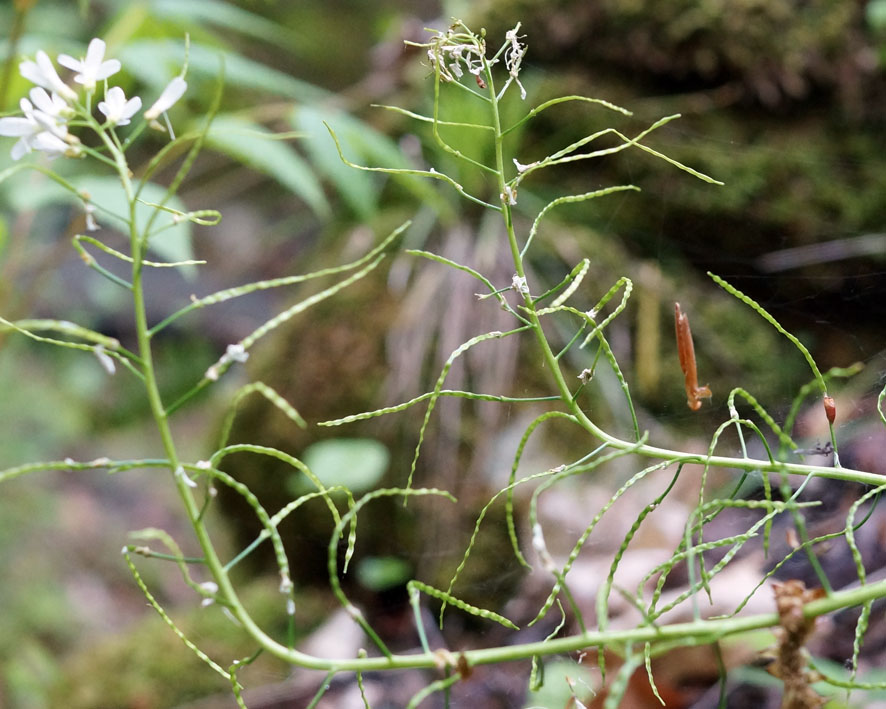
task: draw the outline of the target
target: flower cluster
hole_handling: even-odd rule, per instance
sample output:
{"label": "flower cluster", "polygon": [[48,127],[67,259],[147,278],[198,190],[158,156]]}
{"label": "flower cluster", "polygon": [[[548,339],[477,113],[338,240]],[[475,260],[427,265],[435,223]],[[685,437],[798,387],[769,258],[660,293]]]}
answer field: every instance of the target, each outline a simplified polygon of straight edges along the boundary
{"label": "flower cluster", "polygon": [[427,54],[431,65],[439,68],[440,77],[446,82],[455,82],[464,75],[464,70],[475,76],[479,87],[485,88],[483,74],[485,70],[498,62],[500,55],[504,54],[505,65],[508,72],[508,79],[498,95],[499,99],[513,82],[519,86],[522,100],[526,98],[526,91],[518,77],[523,57],[528,47],[520,42],[519,23],[506,33],[506,43],[493,58],[487,60],[485,40],[469,32],[460,32],[456,31],[461,25],[457,23],[444,32],[438,31],[432,42],[422,46],[428,46]]}
{"label": "flower cluster", "polygon": [[[85,58],[79,60],[66,54],[57,56],[58,64],[75,72],[74,82],[83,86],[89,100],[84,104],[80,102],[80,95],[60,78],[49,56],[42,50],[37,52],[36,61],[24,60],[19,67],[21,75],[36,86],[29,91],[29,98],[20,99],[21,116],[0,118],[0,135],[19,138],[10,152],[15,161],[32,151],[42,152],[53,158],[61,155],[78,156],[82,151],[79,139],[68,131],[69,120],[79,114],[91,119],[88,109],[98,82],[103,82],[122,68],[118,59],[105,60],[105,42],[95,37],[89,44]],[[113,86],[105,89],[104,98],[97,106],[105,118],[102,128],[110,128],[127,125],[143,104],[139,97],[127,99],[121,87]],[[182,77],[175,77],[157,100],[144,114],[145,121],[153,121],[172,106],[185,92],[187,84]]]}
{"label": "flower cluster", "polygon": [[432,66],[439,65],[441,78],[445,81],[453,82],[460,78],[464,75],[462,63],[470,74],[479,77],[484,69],[483,60],[485,53],[485,42],[456,32],[451,28],[445,33],[440,32],[428,50],[428,57]]}

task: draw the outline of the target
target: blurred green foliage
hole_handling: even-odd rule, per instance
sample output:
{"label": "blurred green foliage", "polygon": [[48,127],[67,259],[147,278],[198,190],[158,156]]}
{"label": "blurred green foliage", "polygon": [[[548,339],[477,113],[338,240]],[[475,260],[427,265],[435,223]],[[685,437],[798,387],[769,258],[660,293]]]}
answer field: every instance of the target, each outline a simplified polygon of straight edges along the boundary
{"label": "blurred green foliage", "polygon": [[[846,248],[844,255],[775,272],[767,270],[765,257],[775,251],[881,232],[886,214],[882,208],[886,155],[881,148],[886,99],[882,4],[792,0],[723,2],[585,2],[564,0],[546,3],[488,0],[472,5],[473,22],[485,25],[491,35],[505,31],[517,17],[530,37],[530,56],[543,88],[540,98],[568,91],[599,96],[633,108],[636,117],[622,121],[627,126],[677,112],[684,116],[650,137],[665,153],[726,181],[726,188],[715,190],[673,179],[664,165],[627,151],[594,166],[593,172],[580,167],[560,174],[568,189],[587,184],[630,182],[643,186],[642,208],[597,213],[598,204],[576,206],[571,213],[577,221],[601,223],[636,256],[661,261],[680,279],[708,270],[721,273],[769,307],[786,325],[808,340],[825,367],[877,356],[886,294],[879,276],[883,255],[858,256]],[[528,140],[538,143],[538,153],[586,133],[587,120],[576,111],[558,124],[537,122]],[[753,357],[744,357],[748,372],[755,372]]]}

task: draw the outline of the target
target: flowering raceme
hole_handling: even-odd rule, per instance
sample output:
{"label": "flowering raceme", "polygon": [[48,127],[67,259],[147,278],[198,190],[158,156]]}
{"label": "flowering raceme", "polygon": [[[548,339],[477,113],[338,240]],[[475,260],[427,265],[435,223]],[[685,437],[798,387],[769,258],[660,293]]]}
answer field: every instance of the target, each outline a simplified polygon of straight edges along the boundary
{"label": "flowering raceme", "polygon": [[[115,86],[107,87],[107,79],[121,70],[121,63],[116,59],[105,59],[106,43],[98,37],[89,42],[85,58],[78,59],[64,53],[56,57],[59,64],[75,72],[73,79],[91,97],[100,81],[105,83],[104,100],[98,103],[97,108],[106,119],[104,125],[99,125],[86,108],[92,105],[91,100],[81,101],[79,93],[65,83],[59,76],[49,56],[42,50],[37,52],[35,61],[25,60],[19,66],[21,75],[36,85],[20,103],[22,116],[0,117],[0,136],[19,138],[11,150],[12,159],[17,160],[32,151],[41,152],[52,158],[64,155],[72,157],[81,155],[83,151],[79,139],[68,132],[68,120],[79,115],[99,132],[103,133],[105,129],[128,125],[142,105],[142,99],[136,96],[127,100],[122,88]],[[177,76],[167,85],[157,100],[144,115],[145,120],[151,122],[172,107],[185,92],[187,85],[183,77]]]}

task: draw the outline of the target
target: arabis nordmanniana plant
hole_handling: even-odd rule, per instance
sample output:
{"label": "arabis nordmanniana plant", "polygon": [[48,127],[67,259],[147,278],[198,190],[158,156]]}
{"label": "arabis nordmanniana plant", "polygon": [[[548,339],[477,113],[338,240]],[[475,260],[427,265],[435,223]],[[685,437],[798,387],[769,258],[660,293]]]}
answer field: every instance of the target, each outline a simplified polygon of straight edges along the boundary
{"label": "arabis nordmanniana plant", "polygon": [[[487,203],[438,169],[362,166],[343,160],[357,169],[441,180],[471,201],[501,215],[501,225],[490,234],[505,234],[515,273],[502,289],[472,266],[414,248],[407,252],[471,275],[513,316],[511,329],[477,334],[454,349],[432,391],[402,404],[320,423],[330,427],[399,412],[428,401],[405,487],[378,488],[357,499],[343,486],[326,487],[308,464],[274,448],[227,442],[242,396],[258,392],[300,427],[307,423],[281,395],[262,382],[251,382],[234,395],[219,446],[208,459],[189,464],[181,454],[169,416],[233,364],[245,362],[255,342],[299,313],[369,274],[392,251],[406,224],[357,261],[311,273],[251,283],[201,297],[150,327],[143,269],[197,264],[147,261],[151,236],[168,227],[154,217],[214,224],[221,217],[213,210],[182,213],[168,205],[197,154],[215,108],[159,203],[148,201],[143,191],[159,158],[137,180],[127,165],[125,149],[146,126],[152,126],[188,89],[183,77],[175,77],[141,116],[142,101],[107,83],[123,67],[105,56],[105,42],[92,40],[83,59],[60,55],[57,63],[74,73],[69,86],[44,51],[20,65],[22,75],[36,85],[20,103],[21,115],[0,119],[0,134],[18,138],[11,151],[16,161],[29,152],[94,157],[114,169],[129,208],[126,216],[107,211],[129,236],[129,253],[122,253],[85,234],[73,240],[86,264],[131,293],[136,349],[130,352],[116,339],[63,320],[0,320],[0,332],[12,329],[38,340],[93,353],[109,375],[121,364],[142,381],[165,457],[146,460],[47,461],[0,470],[0,482],[39,470],[127,470],[136,467],[166,468],[170,472],[202,554],[188,559],[172,536],[159,529],[141,530],[136,537],[166,546],[161,553],[144,544],[128,544],[122,551],[131,573],[151,604],[189,648],[231,684],[238,706],[245,709],[236,671],[259,656],[257,652],[224,668],[183,634],[149,591],[132,556],[174,560],[203,606],[220,605],[263,651],[294,665],[328,672],[311,705],[317,705],[335,674],[376,671],[413,668],[447,673],[414,695],[409,707],[469,676],[472,665],[533,660],[528,686],[535,691],[541,682],[538,658],[598,648],[600,688],[608,691],[606,707],[618,706],[636,668],[646,664],[654,688],[649,657],[680,645],[695,646],[781,624],[780,656],[796,667],[806,635],[788,629],[782,613],[749,613],[749,601],[793,552],[805,549],[822,587],[831,588],[813,547],[844,535],[862,584],[820,595],[800,587],[789,599],[811,625],[814,616],[861,605],[854,646],[860,648],[873,601],[886,598],[886,580],[864,582],[864,562],[852,536],[863,505],[886,490],[883,475],[841,467],[837,457],[833,407],[825,383],[837,370],[822,375],[807,349],[758,304],[715,275],[714,282],[760,314],[802,351],[824,396],[835,464],[821,467],[775,457],[759,424],[739,413],[736,396],[748,402],[785,450],[798,448],[787,425],[782,429],[749,393],[735,388],[727,400],[730,417],[717,428],[706,455],[649,445],[636,416],[628,383],[606,338],[608,324],[625,309],[633,284],[622,276],[588,311],[600,284],[588,277],[593,252],[564,273],[561,283],[533,296],[525,256],[543,216],[554,207],[638,188],[623,184],[556,197],[537,212],[531,227],[523,233],[524,219],[514,219],[518,185],[537,172],[635,147],[711,184],[717,181],[643,144],[647,135],[679,116],[666,116],[632,137],[615,128],[604,128],[527,164],[517,161],[515,142],[507,138],[539,113],[573,101],[630,114],[605,100],[581,96],[559,96],[535,106],[507,127],[498,103],[509,88],[527,98],[519,76],[527,49],[516,25],[493,55],[487,55],[485,38],[458,21],[423,44],[434,76],[434,108],[431,116],[394,108],[413,119],[433,124],[436,144],[454,158],[484,174],[501,198]],[[423,651],[395,655],[341,587],[340,542],[348,537],[347,561],[354,551],[357,510],[383,496],[452,496],[441,489],[412,487],[422,443],[436,401],[446,395],[522,408],[532,420],[514,452],[509,484],[494,494],[479,515],[471,540],[445,591],[414,579],[405,584]],[[515,631],[516,624],[493,610],[473,606],[454,595],[486,511],[503,494],[515,567],[539,568],[551,576],[549,594],[529,626],[558,606],[563,618],[546,639],[463,651],[431,650],[425,633],[420,594]],[[348,276],[277,314],[227,350],[188,393],[166,404],[159,384],[152,339],[167,326],[192,310],[253,292],[349,272]],[[325,500],[336,523],[326,551],[330,590],[379,651],[338,658],[314,657],[296,648],[296,594],[289,558],[278,525],[302,503],[319,496]],[[451,364],[475,345],[517,335],[535,340],[536,348],[525,360],[548,385],[549,395],[527,398],[442,389]],[[586,510],[589,524],[571,547],[548,550],[544,528],[560,522],[538,516],[540,495],[570,478],[603,471],[615,460],[634,474],[597,509]],[[685,484],[698,486],[698,497],[671,555],[640,578],[635,591],[614,583],[643,523],[685,479],[685,465],[697,465],[703,472]],[[719,575],[742,549],[767,531],[776,516],[790,513],[799,543],[736,604],[731,590],[714,618],[703,612],[696,597],[735,581]],[[287,637],[277,639],[260,627],[240,600],[230,571],[265,539],[273,546],[288,623]],[[612,509],[640,510],[633,524],[629,520],[593,606],[597,628],[581,619],[587,602],[570,590],[569,572],[600,519]],[[809,539],[797,492],[776,500],[775,490],[791,492],[787,476],[818,477],[870,486],[849,510],[844,531]],[[272,515],[257,496],[223,468],[230,453],[275,457],[311,480],[317,489],[289,502]],[[226,563],[216,548],[204,514],[220,484],[241,496],[263,526],[260,536]],[[559,465],[518,479],[524,447],[536,426],[556,419],[586,432],[589,443]],[[624,436],[603,431],[581,393],[592,382],[597,361],[608,361],[623,391],[634,429]],[[442,82],[464,91],[484,108],[475,122],[439,120]],[[469,158],[445,142],[438,127],[458,127],[493,147],[494,164]],[[708,524],[728,510],[763,515],[738,534],[720,538]],[[96,204],[62,177],[41,166],[25,163],[0,171],[0,181],[29,167],[44,171],[83,199],[87,230],[96,230]],[[130,264],[129,281],[102,267],[84,247],[85,243]],[[712,468],[742,476],[725,498],[706,481]],[[521,548],[515,513],[525,506],[536,563]],[[741,457],[719,454],[719,437],[734,425],[740,442]],[[768,454],[764,460],[746,455],[745,429],[759,437]],[[624,659],[614,680],[602,685],[608,648]],[[690,580],[684,591],[661,593],[674,568]],[[629,601],[624,606],[638,612],[635,620],[609,605],[616,589]],[[739,494],[756,475],[765,494],[747,500]],[[673,477],[656,499],[647,496],[661,474]],[[71,132],[86,127],[99,139],[81,142]],[[520,505],[514,505],[513,491],[533,486]],[[151,219],[138,220],[137,207],[154,208]],[[708,564],[707,552],[726,547],[715,564]],[[688,610],[692,602],[692,622],[670,622]],[[595,340],[597,354],[575,352]],[[639,506],[623,508],[621,501],[637,495]],[[116,128],[136,122],[123,141]],[[835,686],[876,686],[837,679]],[[62,334],[58,339],[35,334],[38,329]],[[510,290],[518,304],[515,308],[503,295]],[[853,677],[857,667],[857,649],[850,663]],[[795,674],[805,686],[806,669]],[[609,305],[621,290],[621,304]],[[683,496],[673,504],[688,508]],[[520,210],[531,213],[531,199]]]}
{"label": "arabis nordmanniana plant", "polygon": [[[13,159],[18,160],[31,151],[41,152],[52,158],[60,156],[76,157],[88,151],[68,129],[72,119],[81,119],[102,135],[106,129],[128,125],[143,104],[139,96],[127,99],[121,87],[107,85],[107,80],[121,69],[121,63],[115,59],[105,59],[106,44],[103,40],[94,37],[89,44],[85,58],[78,59],[66,54],[59,55],[57,59],[59,64],[75,72],[72,80],[81,87],[77,91],[62,80],[48,55],[42,50],[37,52],[36,61],[27,60],[20,63],[20,74],[37,86],[20,102],[21,116],[0,118],[0,135],[20,138],[11,150]],[[145,120],[156,126],[155,119],[172,107],[185,91],[188,83],[179,75],[174,78],[144,115]],[[93,97],[100,91],[105,99],[96,106],[105,119],[104,123],[99,123],[92,114]]]}

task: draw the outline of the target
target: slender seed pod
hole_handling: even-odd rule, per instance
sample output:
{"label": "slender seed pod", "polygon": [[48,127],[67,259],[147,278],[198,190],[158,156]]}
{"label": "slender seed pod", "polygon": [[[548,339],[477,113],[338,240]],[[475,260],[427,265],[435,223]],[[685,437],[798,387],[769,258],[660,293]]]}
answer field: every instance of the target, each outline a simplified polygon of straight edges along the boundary
{"label": "slender seed pod", "polygon": [[688,316],[681,311],[679,303],[675,303],[675,326],[680,364],[684,375],[687,398],[687,405],[694,411],[699,410],[702,404],[701,398],[711,398],[712,394],[708,386],[698,387],[697,368],[691,332],[689,324]]}

